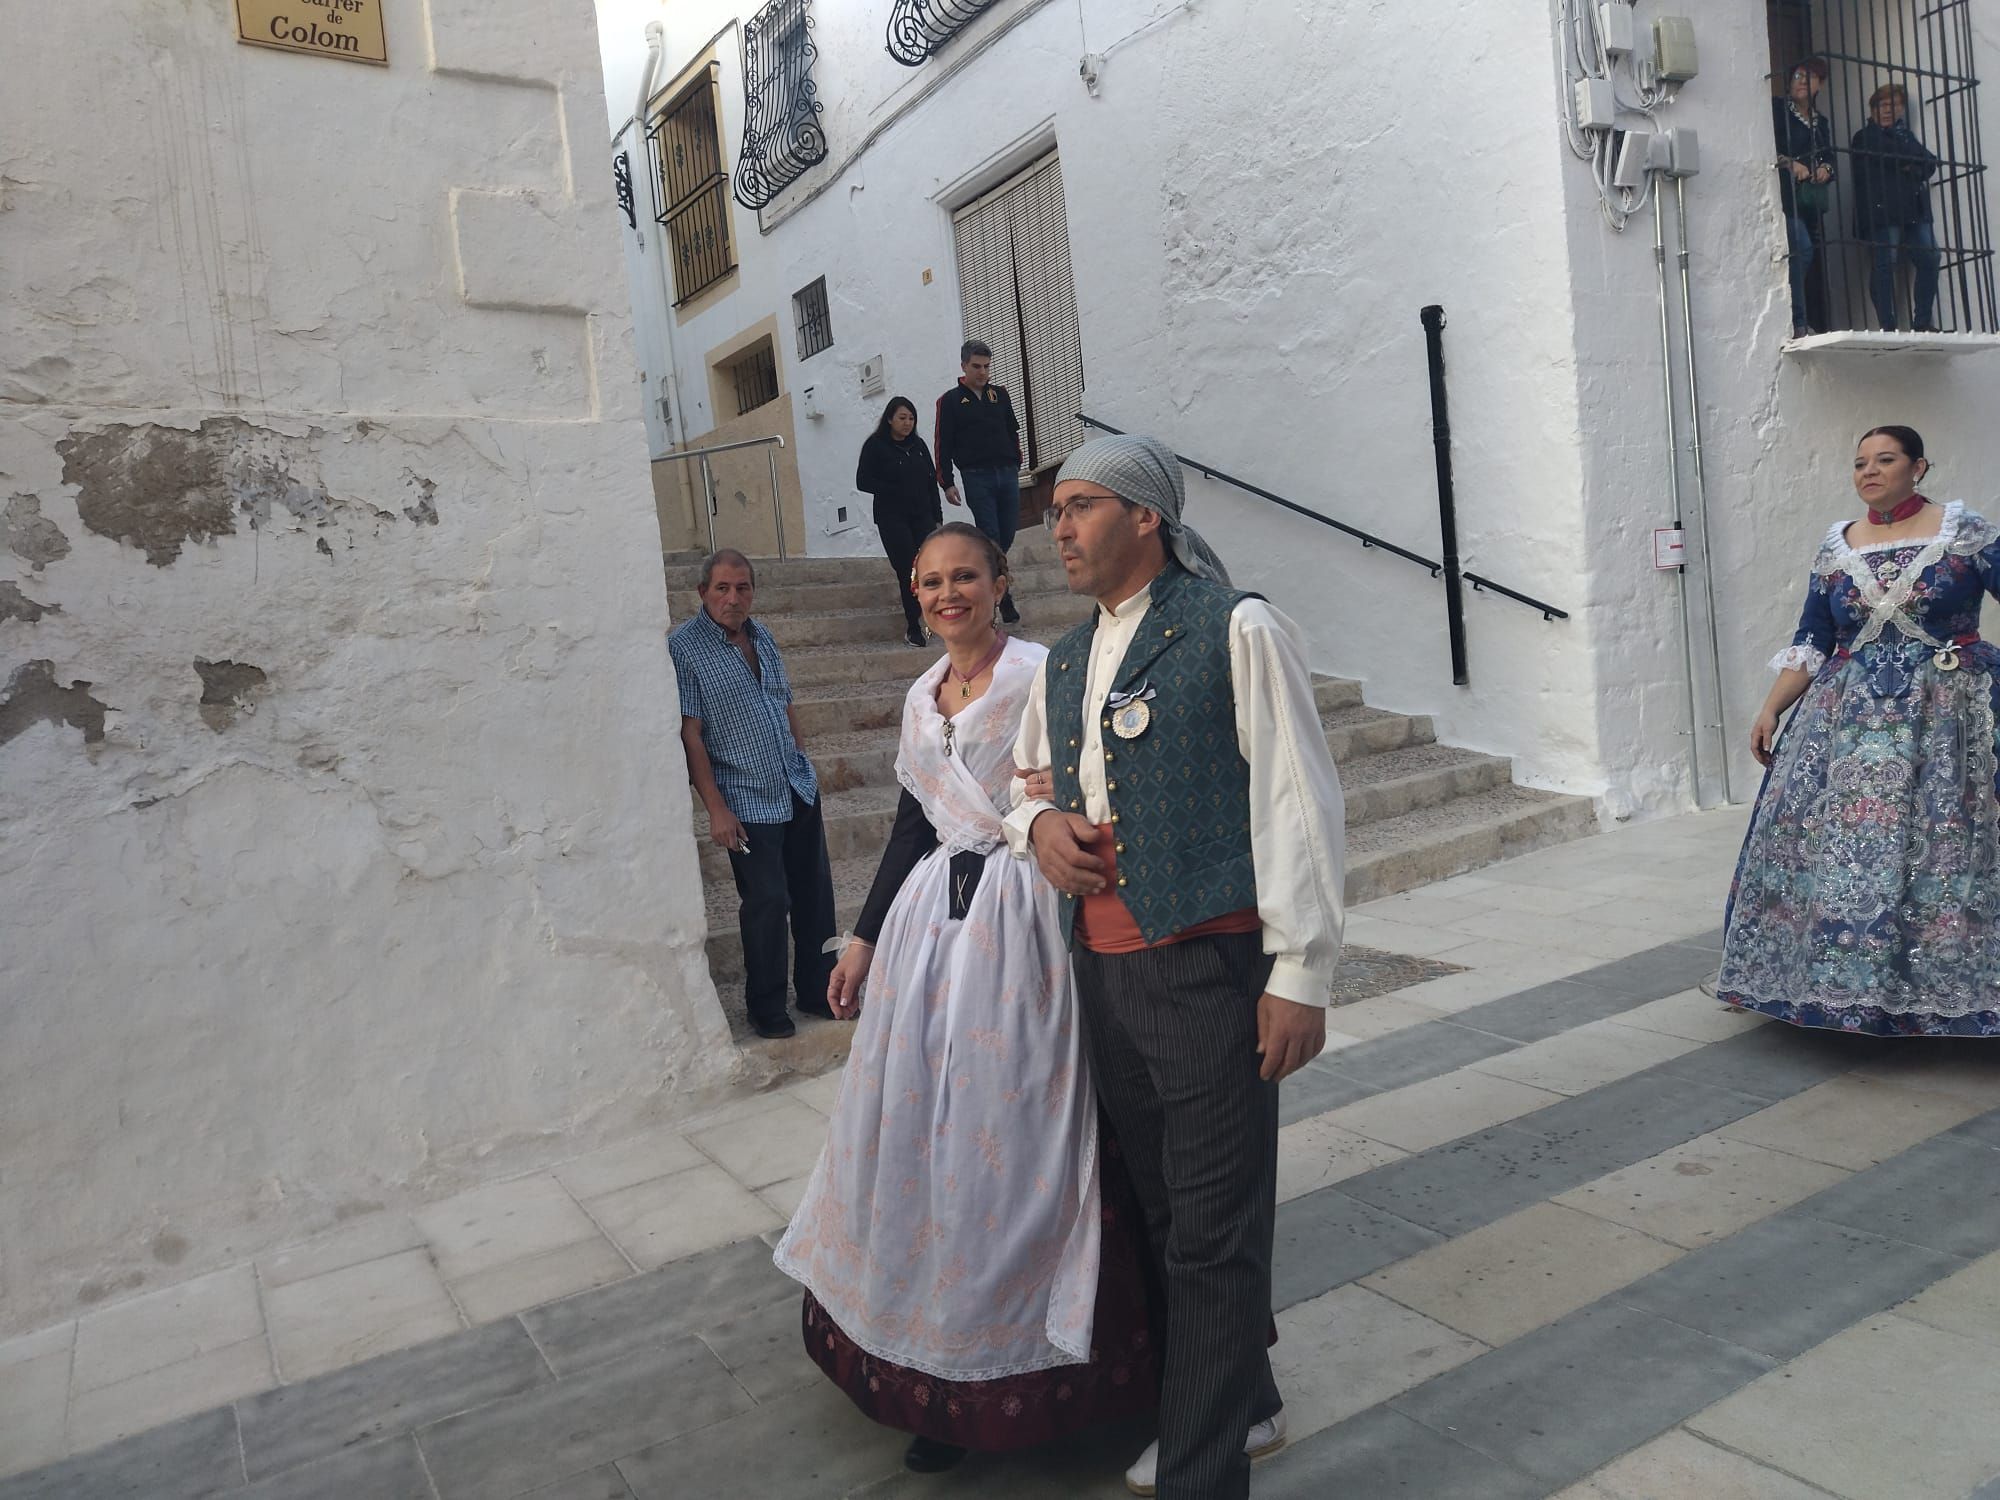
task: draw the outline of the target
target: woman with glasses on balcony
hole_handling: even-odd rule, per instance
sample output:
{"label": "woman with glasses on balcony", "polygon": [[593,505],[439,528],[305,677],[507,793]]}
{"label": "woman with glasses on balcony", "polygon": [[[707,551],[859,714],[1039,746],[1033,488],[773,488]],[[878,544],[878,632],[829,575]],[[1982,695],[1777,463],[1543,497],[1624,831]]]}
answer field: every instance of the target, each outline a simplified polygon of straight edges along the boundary
{"label": "woman with glasses on balcony", "polygon": [[920,543],[941,524],[942,514],[934,463],[929,448],[916,432],[917,414],[912,401],[898,395],[889,401],[875,430],[864,443],[859,459],[855,487],[873,497],[873,520],[896,578],[905,620],[904,640],[913,647],[926,645],[922,614],[910,587],[910,574]]}
{"label": "woman with glasses on balcony", "polygon": [[1867,513],[1830,528],[1814,560],[1795,642],[1772,661],[1780,673],[1751,731],[1751,749],[1767,771],[1735,874],[1717,993],[1728,1004],[1802,1026],[1876,1035],[2000,1036],[2000,665],[2000,653],[1977,634],[1983,598],[2000,595],[2000,528],[1956,502],[1936,505],[1917,491],[1930,468],[1918,433],[1891,425],[1863,435],[1854,462],[1854,482]]}
{"label": "woman with glasses on balcony", "polygon": [[1823,219],[1835,173],[1830,121],[1816,111],[1816,97],[1829,72],[1824,61],[1814,56],[1799,63],[1789,72],[1787,97],[1772,99],[1782,209],[1788,235],[1793,337],[1804,337],[1824,326],[1823,297],[1808,278],[1824,247]]}
{"label": "woman with glasses on balcony", "polygon": [[1883,330],[1895,331],[1898,326],[1896,263],[1899,251],[1913,271],[1912,328],[1920,332],[1935,331],[1940,260],[1933,228],[1928,183],[1939,167],[1938,158],[1919,141],[1905,122],[1909,98],[1903,85],[1890,83],[1877,88],[1869,100],[1870,121],[1852,138],[1857,239],[1873,244],[1871,296]]}

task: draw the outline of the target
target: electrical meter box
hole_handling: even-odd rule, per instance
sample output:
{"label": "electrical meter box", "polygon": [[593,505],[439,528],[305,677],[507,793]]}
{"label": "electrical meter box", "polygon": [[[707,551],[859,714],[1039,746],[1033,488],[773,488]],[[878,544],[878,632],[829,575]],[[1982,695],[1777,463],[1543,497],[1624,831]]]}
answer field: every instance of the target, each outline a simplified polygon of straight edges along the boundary
{"label": "electrical meter box", "polygon": [[1699,72],[1698,52],[1692,20],[1684,17],[1661,17],[1654,21],[1655,60],[1656,74],[1664,81],[1677,84],[1693,79]]}

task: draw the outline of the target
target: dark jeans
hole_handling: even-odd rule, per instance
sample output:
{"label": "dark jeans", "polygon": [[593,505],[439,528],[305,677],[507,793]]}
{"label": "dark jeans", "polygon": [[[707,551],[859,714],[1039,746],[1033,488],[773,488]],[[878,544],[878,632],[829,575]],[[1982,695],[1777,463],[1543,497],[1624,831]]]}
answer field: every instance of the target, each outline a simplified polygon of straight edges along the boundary
{"label": "dark jeans", "polygon": [[782,1022],[786,1015],[786,929],[789,922],[793,953],[792,984],[797,1000],[824,1006],[834,957],[821,949],[835,934],[835,905],[820,803],[808,804],[793,793],[793,815],[788,823],[743,823],[749,853],[730,852],[729,859],[741,901],[739,921],[744,951],[747,1009],[752,1021]]}
{"label": "dark jeans", "polygon": [[1166,1299],[1158,1484],[1159,1500],[1245,1500],[1249,1492],[1248,1429],[1283,1406],[1269,1364],[1279,1090],[1258,1078],[1257,1004],[1273,964],[1254,933],[1194,938],[1125,955],[1073,951],[1073,968],[1093,1077],[1145,1213],[1150,1246]]}
{"label": "dark jeans", "polygon": [[1808,278],[1816,258],[1818,249],[1817,224],[1805,216],[1795,212],[1787,216],[1792,319],[1795,331],[1810,326],[1821,332],[1809,317]]}
{"label": "dark jeans", "polygon": [[[1020,508],[1020,490],[1017,470],[1010,467],[960,471],[963,497],[971,509],[976,525],[1005,552],[1010,549],[1016,534]],[[1001,601],[1001,619],[1011,623],[1020,618],[1010,591]]]}
{"label": "dark jeans", "polygon": [[874,522],[891,566],[895,573],[899,594],[907,624],[913,629],[921,628],[921,612],[910,586],[910,573],[922,541],[941,523],[941,514],[920,515],[903,509],[877,504],[874,514]]}
{"label": "dark jeans", "polygon": [[1903,226],[1877,226],[1872,230],[1873,262],[1870,286],[1872,299],[1883,330],[1897,329],[1896,261],[1899,247],[1904,261],[1913,268],[1914,281],[1912,302],[1913,326],[1920,330],[1936,328],[1940,258],[1931,222],[1917,222]]}
{"label": "dark jeans", "polygon": [[960,470],[962,496],[971,510],[975,524],[1005,551],[1011,548],[1017,530],[1020,507],[1020,491],[1018,471],[1010,467]]}

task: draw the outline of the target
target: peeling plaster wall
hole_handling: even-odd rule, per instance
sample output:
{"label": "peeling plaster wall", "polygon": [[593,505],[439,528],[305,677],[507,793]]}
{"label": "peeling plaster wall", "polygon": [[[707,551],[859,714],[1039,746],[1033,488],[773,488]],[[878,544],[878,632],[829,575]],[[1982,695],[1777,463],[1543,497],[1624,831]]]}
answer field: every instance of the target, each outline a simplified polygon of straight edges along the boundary
{"label": "peeling plaster wall", "polygon": [[593,29],[588,5],[452,0],[386,5],[391,65],[382,70],[238,45],[228,0],[118,0],[48,11],[12,62],[0,183],[0,913],[0,1339],[126,1290],[178,1280],[376,1209],[395,1208],[554,1158],[680,1109],[735,1062],[708,975],[645,441],[636,406]]}
{"label": "peeling plaster wall", "polygon": [[[1231,8],[1156,0],[1012,1],[995,6],[920,69],[902,69],[883,51],[884,8],[821,1],[813,11],[830,157],[759,216],[733,207],[740,287],[675,327],[683,393],[707,389],[699,354],[768,315],[790,330],[792,292],[825,274],[835,343],[806,362],[781,338],[786,387],[814,386],[821,417],[796,422],[808,541],[814,553],[880,556],[865,500],[852,489],[855,454],[889,394],[909,395],[923,414],[956,377],[961,314],[950,211],[1051,146],[1061,149],[1090,414],[1168,438],[1182,451],[1429,556],[1439,552],[1421,305],[1447,304],[1462,555],[1468,567],[1571,608],[1582,603],[1582,471],[1550,35],[1540,3],[1451,9],[1449,63],[1478,81],[1476,127],[1460,105],[1439,105],[1436,47],[1408,6],[1260,0]],[[1306,629],[1317,668],[1363,679],[1373,704],[1433,715],[1447,739],[1513,755],[1527,780],[1593,795],[1604,788],[1590,631],[1469,592],[1473,687],[1451,686],[1442,588],[1421,569],[1191,474],[1191,518],[1213,536],[1242,583],[1266,593]],[[749,8],[693,0],[663,8],[671,71]],[[608,72],[636,79],[645,19],[629,0],[606,0]],[[732,31],[719,46],[725,151],[733,166],[743,129],[740,48]],[[859,363],[885,357],[886,397],[860,397]],[[1097,98],[1077,77],[1084,52],[1105,56]],[[839,505],[863,524],[835,532]],[[635,271],[635,300],[659,296]]]}

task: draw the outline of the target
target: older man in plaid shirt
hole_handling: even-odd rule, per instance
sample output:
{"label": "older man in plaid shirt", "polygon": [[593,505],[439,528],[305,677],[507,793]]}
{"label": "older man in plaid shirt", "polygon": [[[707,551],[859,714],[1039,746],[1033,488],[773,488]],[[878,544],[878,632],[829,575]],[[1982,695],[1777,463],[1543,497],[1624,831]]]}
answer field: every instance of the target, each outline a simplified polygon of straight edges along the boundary
{"label": "older man in plaid shirt", "polygon": [[748,1017],[760,1037],[783,1038],[796,1033],[786,1009],[785,944],[788,917],[793,947],[792,980],[797,1008],[830,1019],[826,992],[834,957],[824,951],[835,934],[835,908],[816,774],[801,748],[791,689],[775,640],[751,615],[755,572],[743,554],[726,548],[705,559],[699,589],[703,609],[669,633],[669,647],[679,683],[683,744],[693,785],[709,811],[711,838],[727,851],[739,894]]}

